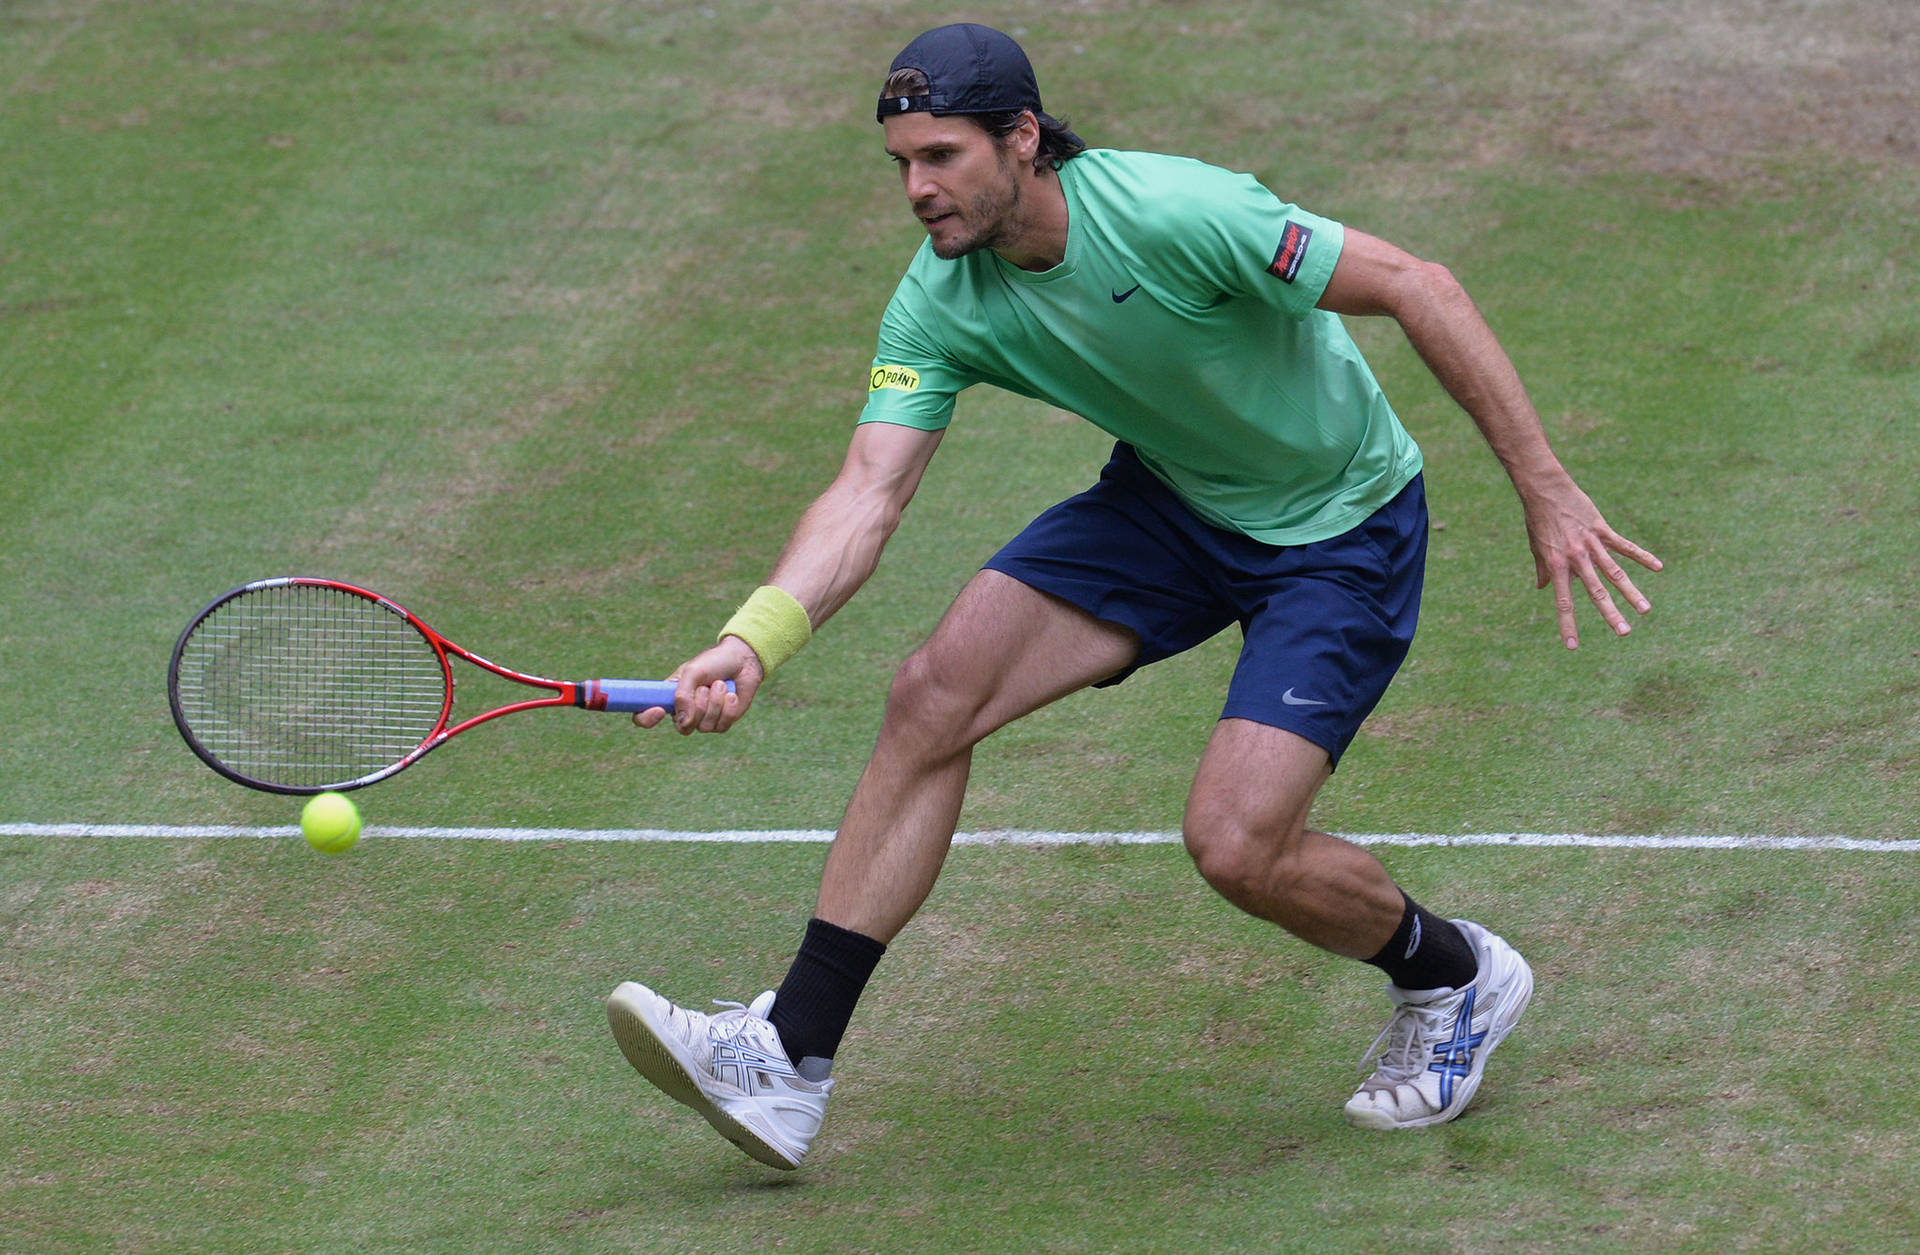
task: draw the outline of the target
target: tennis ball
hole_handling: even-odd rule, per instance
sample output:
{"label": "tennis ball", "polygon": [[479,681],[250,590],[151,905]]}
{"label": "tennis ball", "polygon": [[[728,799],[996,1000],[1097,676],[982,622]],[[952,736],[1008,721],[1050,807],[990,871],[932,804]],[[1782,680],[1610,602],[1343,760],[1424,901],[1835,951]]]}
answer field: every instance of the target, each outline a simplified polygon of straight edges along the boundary
{"label": "tennis ball", "polygon": [[325,792],[314,796],[304,807],[301,818],[301,827],[306,840],[313,849],[329,855],[340,855],[353,848],[360,836],[362,827],[361,817],[353,802],[341,793]]}

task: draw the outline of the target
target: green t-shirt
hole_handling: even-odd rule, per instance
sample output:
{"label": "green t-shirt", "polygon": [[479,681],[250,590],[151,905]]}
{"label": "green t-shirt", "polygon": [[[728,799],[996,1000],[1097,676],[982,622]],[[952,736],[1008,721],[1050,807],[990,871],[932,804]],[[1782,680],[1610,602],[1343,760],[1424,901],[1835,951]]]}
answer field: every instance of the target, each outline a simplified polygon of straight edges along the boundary
{"label": "green t-shirt", "polygon": [[1204,520],[1272,544],[1306,544],[1348,531],[1388,501],[1421,470],[1421,457],[1337,315],[1315,308],[1344,244],[1343,226],[1285,204],[1253,178],[1182,157],[1092,149],[1060,168],[1070,219],[1065,259],[1047,272],[1025,272],[987,250],[943,261],[924,242],[884,313],[862,422],[879,421],[935,431],[950,422],[957,393],[984,382],[1074,412],[1134,447],[1143,462]]}

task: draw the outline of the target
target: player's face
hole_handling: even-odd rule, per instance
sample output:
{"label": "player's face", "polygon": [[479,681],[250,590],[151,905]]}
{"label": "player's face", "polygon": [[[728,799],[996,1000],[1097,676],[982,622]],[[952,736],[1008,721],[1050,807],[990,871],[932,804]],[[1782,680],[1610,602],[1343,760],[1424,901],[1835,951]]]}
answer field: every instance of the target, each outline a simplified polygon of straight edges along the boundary
{"label": "player's face", "polygon": [[1021,203],[1020,166],[1007,145],[998,141],[967,117],[938,117],[923,112],[886,117],[887,153],[894,159],[912,208],[927,230],[935,255],[950,260],[1010,239]]}

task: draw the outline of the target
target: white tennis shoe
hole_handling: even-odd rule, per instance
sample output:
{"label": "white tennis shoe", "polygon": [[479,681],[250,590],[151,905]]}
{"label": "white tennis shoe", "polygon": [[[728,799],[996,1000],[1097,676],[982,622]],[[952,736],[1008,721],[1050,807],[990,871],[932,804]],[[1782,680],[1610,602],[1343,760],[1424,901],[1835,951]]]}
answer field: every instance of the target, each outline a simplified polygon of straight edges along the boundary
{"label": "white tennis shoe", "polygon": [[822,1122],[833,1080],[810,1082],[797,1073],[767,1015],[776,995],[769,990],[746,1006],[716,1001],[729,1009],[713,1015],[681,1008],[642,985],[624,981],[606,1000],[612,1033],[630,1064],[665,1094],[699,1112],[723,1136],[759,1162],[781,1169],[797,1169]]}
{"label": "white tennis shoe", "polygon": [[1472,983],[1458,990],[1411,991],[1387,985],[1395,1013],[1362,1058],[1362,1068],[1377,1061],[1377,1066],[1345,1106],[1346,1120],[1358,1127],[1381,1130],[1416,1128],[1452,1120],[1468,1106],[1478,1088],[1488,1056],[1514,1027],[1532,996],[1532,974],[1527,962],[1501,938],[1471,921],[1454,920],[1476,952],[1480,966]]}

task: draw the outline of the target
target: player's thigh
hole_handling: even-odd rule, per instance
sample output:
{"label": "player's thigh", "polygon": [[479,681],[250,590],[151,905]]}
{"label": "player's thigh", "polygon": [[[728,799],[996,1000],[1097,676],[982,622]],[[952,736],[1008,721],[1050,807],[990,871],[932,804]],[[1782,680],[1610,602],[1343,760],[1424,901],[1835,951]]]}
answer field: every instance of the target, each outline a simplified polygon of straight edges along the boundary
{"label": "player's thigh", "polygon": [[1139,639],[1130,629],[1102,619],[990,568],[978,572],[958,596],[927,641],[900,666],[889,702],[889,719],[938,719],[959,739],[970,745],[1007,723],[1125,669],[1139,651]]}

